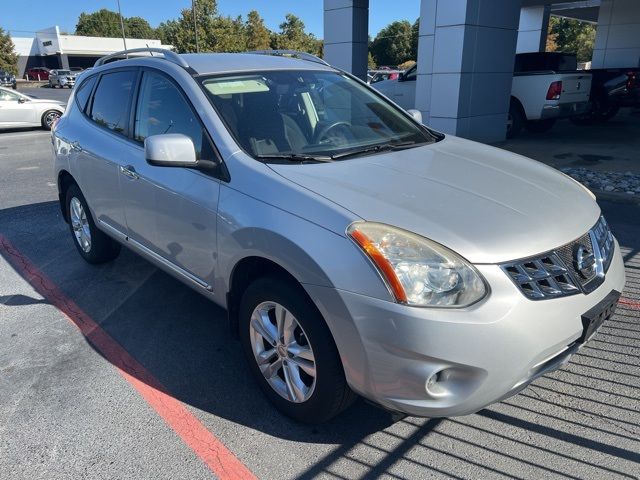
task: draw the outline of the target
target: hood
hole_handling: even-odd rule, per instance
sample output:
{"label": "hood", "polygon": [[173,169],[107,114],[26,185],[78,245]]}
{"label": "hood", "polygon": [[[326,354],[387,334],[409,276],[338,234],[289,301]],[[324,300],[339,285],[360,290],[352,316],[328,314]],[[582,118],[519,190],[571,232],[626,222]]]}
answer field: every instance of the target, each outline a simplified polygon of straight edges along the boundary
{"label": "hood", "polygon": [[414,232],[448,247],[474,263],[496,263],[532,256],[569,243],[588,231],[596,222],[600,213],[598,205],[581,185],[554,169],[532,160],[503,150],[447,135],[444,140],[428,146],[328,163],[305,165],[269,165],[272,169],[287,179],[332,201],[365,220],[381,222]]}
{"label": "hood", "polygon": [[64,102],[56,100],[37,98],[30,97],[30,103],[41,104],[49,104],[58,105],[62,107],[66,107],[66,102]]}

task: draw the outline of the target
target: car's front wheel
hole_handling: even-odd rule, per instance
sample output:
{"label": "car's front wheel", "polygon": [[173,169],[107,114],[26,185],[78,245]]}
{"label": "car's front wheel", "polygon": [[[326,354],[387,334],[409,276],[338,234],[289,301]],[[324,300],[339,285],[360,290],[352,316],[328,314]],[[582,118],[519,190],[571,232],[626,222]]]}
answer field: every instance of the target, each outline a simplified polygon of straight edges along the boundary
{"label": "car's front wheel", "polygon": [[246,290],[241,300],[239,323],[241,341],[252,372],[265,394],[282,413],[299,421],[307,423],[321,423],[333,417],[349,406],[356,397],[347,385],[338,352],[329,330],[321,315],[299,284],[277,277],[266,277],[254,281]]}
{"label": "car's front wheel", "polygon": [[121,245],[101,231],[97,229],[86,201],[82,193],[76,184],[72,184],[68,189],[66,193],[66,213],[71,233],[76,247],[81,256],[89,263],[94,264],[104,263],[117,257],[120,251]]}

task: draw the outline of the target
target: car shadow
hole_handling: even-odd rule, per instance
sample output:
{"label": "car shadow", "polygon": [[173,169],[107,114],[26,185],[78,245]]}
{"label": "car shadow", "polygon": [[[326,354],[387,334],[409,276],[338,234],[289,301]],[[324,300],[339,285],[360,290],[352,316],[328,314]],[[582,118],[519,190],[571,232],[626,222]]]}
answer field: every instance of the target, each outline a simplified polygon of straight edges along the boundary
{"label": "car shadow", "polygon": [[[624,304],[591,343],[564,368],[542,378],[520,394],[470,416],[442,420],[407,417],[400,419],[361,400],[335,419],[318,426],[301,425],[279,414],[260,392],[247,367],[239,343],[228,328],[225,311],[124,248],[116,261],[100,266],[87,265],[78,256],[56,201],[0,210],[0,232],[65,294],[156,378],[172,396],[187,405],[270,436],[303,443],[327,445],[326,450],[310,459],[295,478],[339,477],[344,466],[356,464],[364,473],[357,478],[424,478],[427,474],[449,478],[481,478],[503,476],[515,478],[544,478],[552,475],[573,478],[634,478],[632,471],[640,462],[637,400],[638,396],[638,356],[628,353],[638,346],[638,310]],[[628,270],[638,269],[638,275],[628,275],[627,294],[640,296],[640,236],[633,220],[640,208],[622,210],[615,204],[601,203],[621,245]],[[19,308],[38,300],[10,294]],[[29,274],[23,276],[46,300],[47,296]],[[146,377],[131,369],[126,372],[144,381]],[[14,262],[1,247],[0,254],[10,263]],[[199,418],[211,428],[211,419],[204,415]]]}
{"label": "car shadow", "polygon": [[[76,304],[159,381],[172,396],[184,403],[209,413],[275,436],[303,442],[326,443],[354,443],[371,433],[385,428],[395,421],[391,414],[362,400],[338,417],[320,426],[302,425],[280,415],[262,394],[247,367],[239,342],[229,329],[226,311],[125,248],[113,263],[96,266],[85,264],[77,253],[55,201],[0,211],[0,225],[7,224],[2,230],[11,243],[37,267],[71,300]],[[23,230],[23,212],[27,209],[32,222],[36,218],[41,230],[48,233],[39,241]],[[28,305],[31,301],[16,294],[6,299],[14,305]],[[126,372],[136,377],[136,370]],[[46,298],[47,292],[39,292]]]}

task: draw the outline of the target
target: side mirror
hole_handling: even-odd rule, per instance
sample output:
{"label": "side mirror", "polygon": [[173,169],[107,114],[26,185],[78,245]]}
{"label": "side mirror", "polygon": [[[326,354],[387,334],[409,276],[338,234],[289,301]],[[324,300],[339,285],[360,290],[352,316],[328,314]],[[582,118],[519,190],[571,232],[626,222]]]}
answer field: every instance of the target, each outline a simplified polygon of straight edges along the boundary
{"label": "side mirror", "polygon": [[406,111],[414,120],[421,124],[422,124],[422,115],[420,111],[416,109],[410,109]]}
{"label": "side mirror", "polygon": [[145,157],[147,162],[152,165],[167,167],[183,167],[192,168],[198,166],[198,162],[194,145],[192,139],[182,134],[160,134],[147,137],[144,142]]}
{"label": "side mirror", "polygon": [[18,99],[18,103],[23,104],[27,102],[27,99],[23,97],[21,97]]}

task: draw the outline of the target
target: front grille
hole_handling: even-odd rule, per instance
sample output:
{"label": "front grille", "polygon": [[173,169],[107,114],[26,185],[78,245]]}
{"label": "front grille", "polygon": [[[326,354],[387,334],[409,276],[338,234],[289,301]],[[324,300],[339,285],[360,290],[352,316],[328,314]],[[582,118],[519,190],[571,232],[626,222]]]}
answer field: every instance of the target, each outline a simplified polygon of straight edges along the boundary
{"label": "front grille", "polygon": [[533,257],[512,262],[508,262],[500,265],[502,269],[512,280],[526,297],[532,300],[539,300],[555,298],[576,294],[581,292],[588,294],[604,282],[605,275],[611,263],[614,247],[614,238],[604,218],[600,217],[596,225],[588,232],[576,240],[549,252]]}

